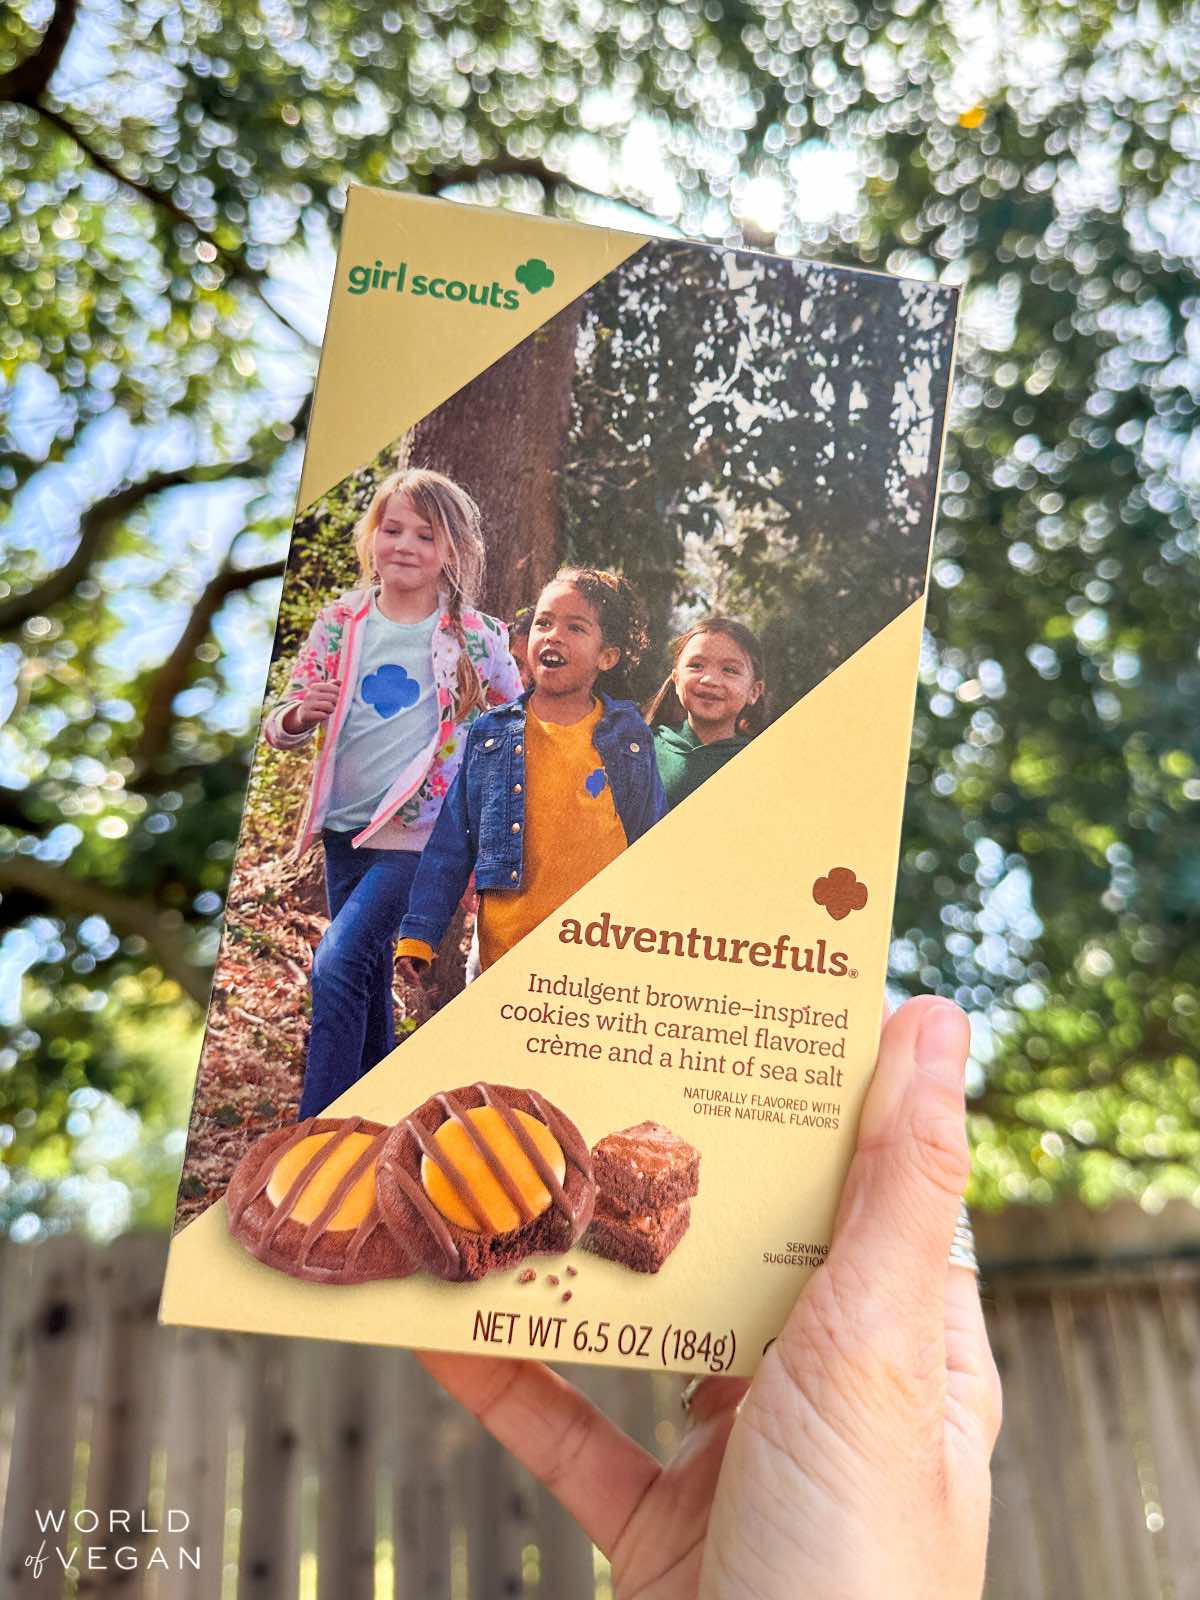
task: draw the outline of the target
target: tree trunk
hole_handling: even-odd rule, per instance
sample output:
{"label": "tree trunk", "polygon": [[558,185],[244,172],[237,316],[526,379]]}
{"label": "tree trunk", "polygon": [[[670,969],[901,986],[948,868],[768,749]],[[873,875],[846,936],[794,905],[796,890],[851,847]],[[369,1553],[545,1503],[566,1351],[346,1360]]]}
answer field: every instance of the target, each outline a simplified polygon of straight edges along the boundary
{"label": "tree trunk", "polygon": [[[399,445],[400,465],[433,468],[450,476],[473,496],[480,508],[488,559],[482,599],[484,609],[510,623],[518,609],[532,603],[559,563],[560,537],[559,489],[576,367],[575,354],[582,304],[577,300],[471,381],[415,426]],[[438,1008],[462,990],[464,921],[460,910],[439,949],[427,988]]]}
{"label": "tree trunk", "polygon": [[575,352],[582,302],[575,301],[451,397],[412,429],[401,447],[402,464],[442,470],[469,491],[480,505],[487,551],[487,572],[482,600],[485,609],[510,622],[516,610],[532,603],[559,561],[559,482],[575,372]]}

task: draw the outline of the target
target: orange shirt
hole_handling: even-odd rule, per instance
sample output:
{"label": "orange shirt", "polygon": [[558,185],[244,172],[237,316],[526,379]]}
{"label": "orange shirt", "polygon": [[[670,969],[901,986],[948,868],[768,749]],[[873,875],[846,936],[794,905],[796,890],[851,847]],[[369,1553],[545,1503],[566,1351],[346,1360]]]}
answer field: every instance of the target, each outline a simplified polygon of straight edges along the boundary
{"label": "orange shirt", "polygon": [[522,884],[516,891],[488,890],[481,894],[478,923],[482,969],[489,966],[624,850],[628,844],[601,761],[592,741],[603,707],[597,701],[591,713],[572,725],[544,723],[527,709],[525,737],[526,796]]}

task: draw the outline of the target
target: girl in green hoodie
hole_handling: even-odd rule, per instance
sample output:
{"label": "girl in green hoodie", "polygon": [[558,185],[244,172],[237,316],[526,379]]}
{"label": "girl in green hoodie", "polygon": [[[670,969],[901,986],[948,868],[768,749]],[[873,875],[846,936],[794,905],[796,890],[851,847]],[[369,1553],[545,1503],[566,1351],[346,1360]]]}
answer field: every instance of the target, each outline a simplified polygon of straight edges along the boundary
{"label": "girl in green hoodie", "polygon": [[750,741],[767,723],[763,654],[758,638],[741,621],[713,615],[695,624],[673,646],[673,668],[644,715],[654,732],[657,763],[669,807],[674,807]]}

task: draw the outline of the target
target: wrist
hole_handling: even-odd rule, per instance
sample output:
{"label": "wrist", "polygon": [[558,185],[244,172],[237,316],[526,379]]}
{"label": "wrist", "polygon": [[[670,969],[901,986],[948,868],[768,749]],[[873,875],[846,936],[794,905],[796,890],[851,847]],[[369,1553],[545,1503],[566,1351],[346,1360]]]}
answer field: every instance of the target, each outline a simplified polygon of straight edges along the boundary
{"label": "wrist", "polygon": [[418,970],[431,965],[434,953],[430,944],[418,938],[402,938],[397,942],[396,953],[399,958],[411,961]]}

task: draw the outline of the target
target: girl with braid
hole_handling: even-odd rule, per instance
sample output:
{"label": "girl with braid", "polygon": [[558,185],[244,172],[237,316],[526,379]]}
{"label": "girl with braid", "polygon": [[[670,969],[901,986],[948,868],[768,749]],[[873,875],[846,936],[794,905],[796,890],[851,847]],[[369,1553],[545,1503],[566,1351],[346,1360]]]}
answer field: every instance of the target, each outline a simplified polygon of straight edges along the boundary
{"label": "girl with braid", "polygon": [[293,668],[286,691],[263,725],[266,740],[278,749],[298,748],[324,729],[297,851],[322,838],[330,924],[313,957],[312,1020],[299,1117],[318,1114],[394,1047],[393,952],[421,857],[462,760],[467,729],[485,709],[513,701],[523,689],[503,624],[475,608],[486,560],[478,507],[451,478],[423,468],[393,472],[379,486],[354,533],[363,584],[321,611]]}

